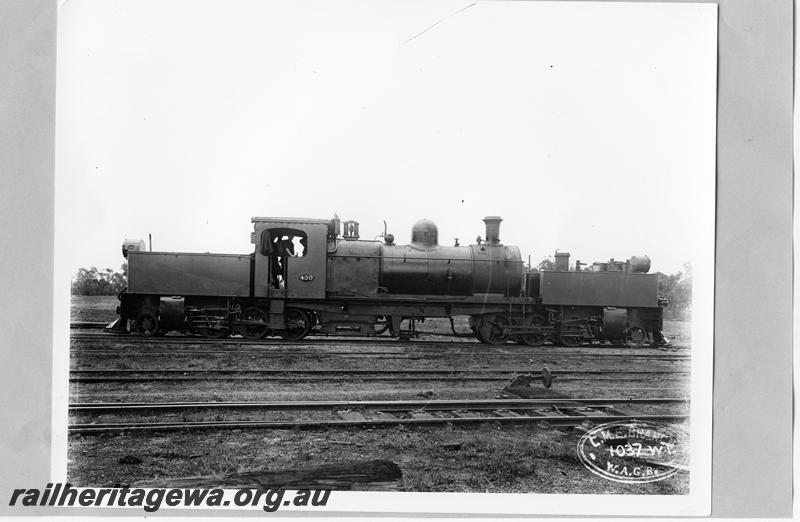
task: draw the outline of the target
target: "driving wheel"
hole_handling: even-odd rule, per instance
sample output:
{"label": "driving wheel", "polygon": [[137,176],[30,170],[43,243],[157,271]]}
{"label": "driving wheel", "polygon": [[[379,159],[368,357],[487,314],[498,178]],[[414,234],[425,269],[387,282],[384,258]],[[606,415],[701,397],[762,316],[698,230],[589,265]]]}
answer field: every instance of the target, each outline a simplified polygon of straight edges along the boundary
{"label": "driving wheel", "polygon": [[134,328],[140,335],[148,337],[154,336],[158,333],[159,323],[156,313],[147,311],[138,314],[134,322]]}
{"label": "driving wheel", "polygon": [[243,336],[248,339],[259,339],[265,336],[267,332],[267,315],[263,310],[254,306],[245,309],[242,313],[240,320],[246,324],[240,326],[240,331]]}
{"label": "driving wheel", "polygon": [[484,343],[495,346],[504,344],[508,338],[505,327],[509,326],[510,322],[505,316],[497,314],[484,317],[483,316],[479,322],[476,333],[479,339]]}
{"label": "driving wheel", "polygon": [[[520,341],[525,345],[534,347],[541,346],[547,340],[547,334],[543,332],[541,333],[529,333],[520,335]],[[546,323],[546,319],[542,315],[534,314],[528,323],[529,326],[534,327],[544,327]]]}
{"label": "driving wheel", "polygon": [[296,341],[303,339],[309,332],[311,328],[311,321],[308,314],[305,311],[297,309],[287,309],[285,315],[285,321],[286,327],[280,334],[285,340]]}

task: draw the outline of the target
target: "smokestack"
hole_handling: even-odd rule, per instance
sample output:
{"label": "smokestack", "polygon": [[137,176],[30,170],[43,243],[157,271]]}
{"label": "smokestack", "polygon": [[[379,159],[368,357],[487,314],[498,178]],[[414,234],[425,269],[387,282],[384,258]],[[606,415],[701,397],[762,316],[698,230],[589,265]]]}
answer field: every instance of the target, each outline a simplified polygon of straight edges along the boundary
{"label": "smokestack", "polygon": [[570,254],[566,252],[555,252],[555,269],[558,271],[569,271],[569,264]]}
{"label": "smokestack", "polygon": [[488,216],[483,219],[485,224],[486,232],[486,242],[490,245],[496,245],[500,244],[499,231],[502,218],[498,216]]}

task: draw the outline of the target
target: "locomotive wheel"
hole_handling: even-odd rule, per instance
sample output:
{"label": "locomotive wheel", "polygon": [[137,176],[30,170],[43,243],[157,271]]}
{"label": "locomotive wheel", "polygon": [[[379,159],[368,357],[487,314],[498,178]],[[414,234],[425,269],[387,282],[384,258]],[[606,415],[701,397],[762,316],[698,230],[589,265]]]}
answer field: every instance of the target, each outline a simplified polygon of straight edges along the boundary
{"label": "locomotive wheel", "polygon": [[481,318],[476,332],[479,340],[487,344],[495,346],[504,344],[507,340],[508,336],[505,332],[504,328],[510,324],[509,320],[504,315],[493,315]]}
{"label": "locomotive wheel", "polygon": [[641,347],[645,340],[646,335],[643,329],[639,327],[631,327],[626,330],[626,334],[625,343],[628,347],[636,348]]}
{"label": "locomotive wheel", "polygon": [[391,326],[391,317],[383,317],[376,322],[374,326],[375,328],[375,335],[380,335],[384,333],[389,330],[390,330]]}
{"label": "locomotive wheel", "polygon": [[584,336],[581,334],[563,334],[559,336],[559,338],[562,345],[568,347],[576,347],[580,346],[584,339]]}
{"label": "locomotive wheel", "polygon": [[219,325],[212,327],[201,327],[196,329],[197,333],[198,333],[204,337],[216,339],[225,337],[228,333],[227,327]]}
{"label": "locomotive wheel", "polygon": [[286,329],[280,332],[281,337],[287,340],[296,341],[303,339],[309,332],[311,328],[311,322],[309,316],[305,311],[297,309],[288,309],[285,315]]}
{"label": "locomotive wheel", "polygon": [[579,323],[579,319],[575,317],[567,317],[564,321],[567,325],[562,324],[560,333],[559,334],[559,340],[562,345],[568,347],[576,347],[581,345],[585,339],[585,331],[583,326]]}
{"label": "locomotive wheel", "polygon": [[159,321],[154,312],[141,312],[136,318],[134,322],[134,329],[141,335],[147,337],[155,336],[159,330]]}
{"label": "locomotive wheel", "polygon": [[[525,345],[534,347],[541,346],[547,340],[547,334],[524,334],[520,336],[520,341]],[[531,326],[545,326],[546,320],[544,317],[538,314],[534,314],[531,318],[528,324]]]}
{"label": "locomotive wheel", "polygon": [[257,307],[248,307],[243,312],[240,319],[249,323],[260,323],[258,324],[247,324],[240,327],[240,332],[246,339],[259,339],[264,337],[267,332],[267,316],[264,311]]}

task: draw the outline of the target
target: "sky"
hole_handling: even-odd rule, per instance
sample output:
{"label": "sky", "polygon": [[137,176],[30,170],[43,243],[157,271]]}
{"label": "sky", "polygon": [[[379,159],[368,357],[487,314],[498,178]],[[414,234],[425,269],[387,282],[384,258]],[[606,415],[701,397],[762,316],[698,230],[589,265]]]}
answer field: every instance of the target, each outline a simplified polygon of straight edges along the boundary
{"label": "sky", "polygon": [[500,235],[503,244],[516,245],[535,264],[560,249],[587,263],[647,254],[652,260],[652,270],[675,274],[713,240],[713,230],[698,225],[714,214],[716,66],[716,13],[714,4],[472,1],[266,2],[69,0],[59,6],[56,150],[56,235],[66,273],[88,266],[120,268],[122,239],[153,237],[154,251],[250,253],[251,216],[288,216],[359,221],[362,239],[382,234],[385,219],[398,244],[409,243],[412,224],[424,217],[438,224],[440,245],[468,244],[484,232],[483,216],[502,215]]}

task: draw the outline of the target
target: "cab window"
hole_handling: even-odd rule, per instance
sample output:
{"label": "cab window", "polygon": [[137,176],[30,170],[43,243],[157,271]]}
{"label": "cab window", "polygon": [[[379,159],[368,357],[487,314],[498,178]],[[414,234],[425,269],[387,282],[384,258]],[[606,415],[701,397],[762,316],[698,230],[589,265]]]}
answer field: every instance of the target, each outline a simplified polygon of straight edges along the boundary
{"label": "cab window", "polygon": [[298,229],[286,228],[273,228],[263,231],[261,239],[261,249],[263,254],[270,256],[270,275],[271,283],[274,288],[284,288],[286,279],[286,271],[292,257],[303,257],[307,255],[307,245],[308,237],[306,233]]}

